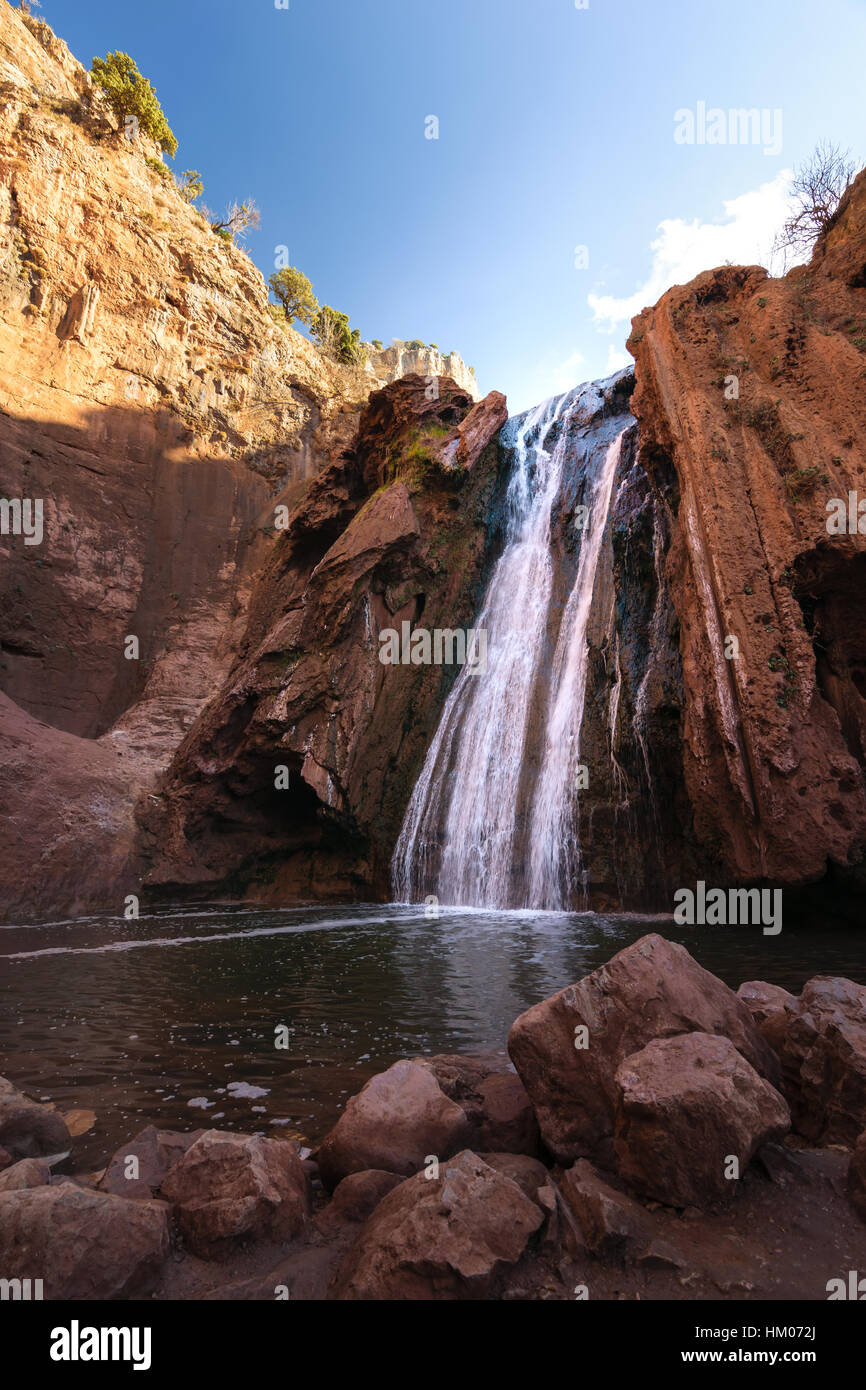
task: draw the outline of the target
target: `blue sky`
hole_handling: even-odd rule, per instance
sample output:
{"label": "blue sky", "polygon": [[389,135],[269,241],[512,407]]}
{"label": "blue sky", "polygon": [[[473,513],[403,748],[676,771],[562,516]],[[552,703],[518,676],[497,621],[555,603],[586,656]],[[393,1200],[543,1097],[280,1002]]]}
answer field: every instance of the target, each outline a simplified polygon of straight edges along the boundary
{"label": "blue sky", "polygon": [[[784,206],[785,176],[824,137],[851,149],[859,164],[866,160],[862,93],[866,27],[865,0],[590,0],[586,9],[569,0],[290,0],[286,10],[269,0],[44,0],[40,12],[84,64],[114,48],[128,51],[153,83],[180,144],[174,167],[202,172],[207,205],[220,212],[232,198],[255,197],[263,222],[246,247],[266,276],[274,269],[274,248],[288,244],[292,262],[308,274],[320,299],[344,311],[366,339],[417,338],[459,351],[476,369],[481,388],[505,390],[512,413],[624,362],[629,313],[667,287],[725,259],[765,261]],[[677,144],[675,114],[707,109],[755,108],[782,113],[781,143]],[[425,139],[425,122],[432,114],[439,120],[439,139]]]}

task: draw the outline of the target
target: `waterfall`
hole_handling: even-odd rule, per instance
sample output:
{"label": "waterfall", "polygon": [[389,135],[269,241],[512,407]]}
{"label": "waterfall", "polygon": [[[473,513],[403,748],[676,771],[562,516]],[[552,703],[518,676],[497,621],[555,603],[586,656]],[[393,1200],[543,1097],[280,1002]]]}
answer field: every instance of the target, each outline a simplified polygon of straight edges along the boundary
{"label": "waterfall", "polygon": [[581,547],[577,574],[564,614],[554,658],[551,691],[551,707],[546,721],[544,759],[532,802],[528,906],[566,907],[572,883],[582,882],[580,850],[576,828],[578,777],[580,765],[580,737],[584,711],[588,657],[587,628],[591,611],[596,569],[609,510],[614,478],[621,453],[622,437],[620,433],[609,445],[593,491],[588,526]]}
{"label": "waterfall", "polygon": [[452,688],[409,804],[392,861],[394,897],[405,902],[434,892],[442,903],[484,907],[519,906],[557,908],[568,905],[569,890],[581,868],[575,825],[579,745],[588,661],[587,633],[595,573],[606,525],[623,434],[608,444],[597,476],[584,493],[589,519],[583,530],[575,578],[565,603],[556,603],[558,582],[552,551],[552,528],[560,522],[575,430],[599,409],[599,389],[592,384],[548,401],[505,427],[513,433],[513,465],[507,489],[504,548],[492,571],[475,627],[487,632],[487,672],[480,677],[464,666]]}

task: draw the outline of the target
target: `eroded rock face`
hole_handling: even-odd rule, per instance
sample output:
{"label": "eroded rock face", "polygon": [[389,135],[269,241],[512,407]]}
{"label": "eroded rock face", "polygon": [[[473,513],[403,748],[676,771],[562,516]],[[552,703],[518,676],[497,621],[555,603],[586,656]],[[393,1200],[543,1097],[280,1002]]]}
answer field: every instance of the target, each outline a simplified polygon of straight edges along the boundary
{"label": "eroded rock face", "polygon": [[737,1183],[760,1145],[780,1138],[790,1129],[790,1112],[782,1096],[754,1070],[728,1038],[696,1032],[655,1040],[628,1058],[618,1067],[614,1147],[618,1175],[644,1196],[676,1207],[702,1206],[733,1197]]}
{"label": "eroded rock face", "polygon": [[349,1174],[375,1168],[406,1176],[419,1172],[428,1156],[435,1156],[442,1162],[465,1146],[472,1131],[463,1109],[446,1096],[428,1068],[417,1062],[399,1061],[386,1071],[373,1077],[357,1096],[350,1099],[343,1114],[318,1150],[317,1159],[325,1185],[332,1188]]}
{"label": "eroded rock face", "polygon": [[[32,546],[21,533],[0,536],[0,798],[17,809],[0,823],[0,853],[7,867],[0,890],[0,914],[33,915],[121,904],[142,873],[134,806],[145,797],[234,661],[253,575],[274,547],[274,507],[293,500],[315,473],[350,443],[370,387],[363,375],[332,363],[296,332],[273,323],[263,277],[244,253],[218,238],[154,166],[160,151],[145,137],[132,144],[118,132],[103,94],[48,26],[4,5],[0,39],[0,143],[5,153],[0,179],[0,496],[41,503],[43,538]],[[124,657],[129,634],[139,639],[138,660]]]}
{"label": "eroded rock face", "polygon": [[[862,387],[866,315],[866,174],[860,174],[810,263],[774,280],[760,267],[721,267],[667,292],[655,307],[635,317],[629,346],[636,358],[637,387],[631,405],[640,427],[640,461],[666,506],[671,538],[665,561],[666,580],[679,622],[684,685],[683,765],[696,831],[720,878],[802,884],[821,878],[832,864],[834,885],[860,885],[866,828],[864,777],[866,705],[862,691],[866,536],[828,533],[828,501],[862,490],[862,454],[866,431],[866,402]],[[725,659],[725,642],[731,635],[738,641],[738,659]]]}
{"label": "eroded rock face", "polygon": [[69,1149],[71,1138],[66,1123],[57,1112],[30,1099],[4,1078],[0,1077],[0,1143],[13,1159],[55,1154]]}
{"label": "eroded rock face", "polygon": [[480,399],[481,393],[473,372],[467,367],[458,352],[443,352],[434,346],[412,347],[406,342],[396,340],[387,347],[378,348],[372,343],[363,343],[366,354],[365,370],[372,382],[381,387],[408,375],[419,375],[426,378],[450,377],[475,400]]}
{"label": "eroded rock face", "polygon": [[173,1204],[177,1221],[188,1247],[203,1258],[219,1258],[229,1254],[239,1238],[278,1240],[289,1239],[301,1231],[309,1215],[309,1195],[307,1181],[295,1143],[211,1130],[204,1132],[171,1169],[161,1186],[160,1195]]}
{"label": "eroded rock face", "polygon": [[118,1197],[89,1191],[70,1182],[0,1193],[0,1265],[6,1278],[42,1278],[45,1299],[64,1301],[145,1297],[154,1289],[169,1251],[168,1208],[161,1202],[127,1202]]}
{"label": "eroded rock face", "polygon": [[759,1031],[744,1003],[722,982],[698,965],[683,947],[651,934],[624,950],[582,980],[527,1011],[516,1020],[509,1035],[508,1050],[532,1102],[544,1142],[560,1163],[571,1163],[577,1157],[598,1156],[609,1161],[617,1096],[616,1071],[621,1062],[653,1039],[692,1031],[725,1035],[759,1073],[775,1084],[779,1078],[779,1062]]}
{"label": "eroded rock face", "polygon": [[[388,892],[388,866],[411,789],[458,666],[382,663],[380,634],[421,627],[428,632],[470,627],[488,548],[486,517],[498,470],[497,438],[506,415],[505,399],[495,393],[476,405],[451,382],[440,382],[439,397],[429,398],[423,378],[409,377],[372,395],[352,447],[313,480],[286,519],[285,531],[257,584],[239,661],[181,748],[164,782],[162,807],[149,806],[146,838],[157,860],[146,881],[164,891],[180,884],[246,883],[249,896],[261,900],[370,897]],[[283,768],[284,785],[275,786],[278,768]]]}
{"label": "eroded rock face", "polygon": [[438,1179],[428,1179],[422,1172],[407,1180],[381,1201],[342,1265],[334,1292],[338,1299],[363,1300],[473,1299],[494,1296],[498,1280],[521,1258],[531,1238],[544,1222],[544,1212],[523,1193],[518,1185],[466,1149],[442,1165]]}

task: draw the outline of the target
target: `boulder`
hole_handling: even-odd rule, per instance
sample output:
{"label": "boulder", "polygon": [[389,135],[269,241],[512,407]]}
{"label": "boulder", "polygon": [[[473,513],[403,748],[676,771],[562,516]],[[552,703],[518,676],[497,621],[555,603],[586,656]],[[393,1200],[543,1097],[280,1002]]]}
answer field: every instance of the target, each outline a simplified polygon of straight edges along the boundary
{"label": "boulder", "polygon": [[604,1258],[635,1258],[646,1249],[653,1238],[655,1228],[650,1215],[637,1201],[610,1185],[587,1160],[579,1160],[559,1179],[559,1190],[578,1224],[587,1248],[595,1255]]}
{"label": "boulder", "polygon": [[[114,1153],[99,1183],[99,1189],[120,1196],[149,1200],[158,1192],[163,1181],[171,1169],[206,1131],[201,1130],[179,1133],[148,1126]],[[136,1159],[136,1165],[130,1164],[130,1159]]]}
{"label": "boulder", "polygon": [[699,965],[684,948],[653,933],[630,946],[585,978],[525,1012],[513,1023],[507,1047],[534,1107],[544,1142],[560,1163],[567,1164],[584,1155],[610,1164],[616,1092],[615,1073],[621,1062],[653,1039],[691,1032],[725,1035],[759,1073],[775,1085],[779,1079],[779,1063],[744,1003],[722,982]]}
{"label": "boulder", "polygon": [[161,1196],[173,1203],[178,1225],[190,1250],[206,1259],[228,1254],[240,1238],[287,1240],[301,1233],[311,1209],[307,1182],[295,1142],[212,1130],[203,1132],[170,1171],[160,1187]]}
{"label": "boulder", "polygon": [[538,1126],[529,1096],[504,1052],[475,1056],[445,1055],[416,1059],[433,1073],[445,1095],[462,1108],[470,1124],[470,1146],[476,1153],[484,1150],[536,1156],[540,1150]]}
{"label": "boulder", "polygon": [[[732,1196],[754,1153],[766,1142],[782,1137],[790,1128],[790,1111],[782,1096],[749,1064],[728,1038],[698,1032],[654,1040],[622,1063],[615,1074],[619,1092],[616,1109],[614,1145],[618,1175],[642,1195],[676,1207],[701,1207]],[[738,1169],[732,1179],[727,1173],[731,1157],[738,1159]]]}
{"label": "boulder", "polygon": [[55,1110],[31,1100],[4,1078],[0,1077],[0,1144],[15,1159],[52,1154],[69,1149],[71,1138],[66,1123]]}
{"label": "boulder", "polygon": [[429,1155],[444,1160],[465,1146],[471,1132],[471,1126],[462,1108],[445,1095],[431,1070],[421,1063],[403,1060],[370,1079],[358,1095],[350,1099],[343,1114],[321,1145],[316,1156],[325,1186],[332,1190],[348,1174],[373,1168],[408,1176],[420,1171]]}
{"label": "boulder", "polygon": [[0,1146],[0,1172],[12,1165],[15,1161],[11,1154],[4,1148]]}
{"label": "boulder", "polygon": [[540,1205],[545,1206],[539,1196],[541,1191],[551,1183],[550,1173],[540,1161],[524,1154],[482,1152],[478,1156],[486,1164],[511,1180],[533,1201]]}
{"label": "boulder", "polygon": [[851,1202],[861,1219],[866,1223],[866,1131],[859,1136],[855,1145],[848,1171],[847,1189]]}
{"label": "boulder", "polygon": [[362,1172],[350,1174],[337,1185],[331,1201],[318,1218],[318,1224],[326,1230],[343,1223],[362,1223],[366,1221],[384,1197],[406,1179],[399,1175],[382,1170],[366,1170]]}
{"label": "boulder", "polygon": [[762,981],[750,981],[741,985],[737,992],[738,997],[745,1003],[762,1034],[776,1054],[780,1055],[785,1034],[791,1019],[799,1012],[799,1000],[785,989]]}
{"label": "boulder", "polygon": [[544,1212],[512,1181],[466,1149],[441,1166],[437,1179],[419,1173],[403,1182],[380,1203],[341,1264],[334,1291],[337,1299],[402,1301],[494,1298],[501,1279],[520,1260],[531,1238],[544,1222]]}
{"label": "boulder", "polygon": [[57,1301],[94,1300],[145,1297],[152,1293],[170,1249],[167,1207],[158,1201],[130,1203],[112,1195],[95,1192],[69,1182],[0,1193],[0,1270],[5,1278],[42,1278],[44,1298]]}
{"label": "boulder", "polygon": [[51,1181],[51,1171],[47,1164],[38,1159],[32,1158],[21,1160],[4,1170],[0,1175],[0,1192],[29,1189],[45,1185]]}
{"label": "boulder", "polygon": [[783,1088],[789,1101],[796,1130],[814,1143],[854,1145],[866,1126],[866,988],[843,978],[817,977],[806,984],[800,996],[798,1012],[791,1017],[781,1048]]}

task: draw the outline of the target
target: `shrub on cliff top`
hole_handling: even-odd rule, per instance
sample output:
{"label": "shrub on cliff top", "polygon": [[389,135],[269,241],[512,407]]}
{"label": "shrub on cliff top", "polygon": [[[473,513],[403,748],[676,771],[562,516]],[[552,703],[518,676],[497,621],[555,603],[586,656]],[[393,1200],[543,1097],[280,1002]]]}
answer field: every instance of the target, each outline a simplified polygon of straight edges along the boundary
{"label": "shrub on cliff top", "polygon": [[844,152],[830,142],[822,141],[817,144],[809,159],[796,168],[791,187],[791,211],[775,244],[775,249],[799,252],[811,250],[819,238],[828,231],[834,220],[842,198],[850,185],[855,168],[849,152]]}
{"label": "shrub on cliff top", "polygon": [[152,138],[173,157],[179,145],[166,120],[155,91],[148,80],[140,73],[134,60],[127,54],[120,52],[109,52],[105,59],[93,58],[91,72],[94,82],[106,92],[113,113],[123,125],[130,117],[136,122],[138,130]]}
{"label": "shrub on cliff top", "polygon": [[283,309],[286,322],[291,325],[297,320],[309,326],[314,324],[320,308],[309,280],[303,273],[293,267],[284,267],[270,276],[268,283],[271,291]]}
{"label": "shrub on cliff top", "polygon": [[360,329],[350,330],[348,316],[328,306],[322,306],[312,325],[312,335],[322,348],[340,360],[348,364],[360,362],[362,354]]}

